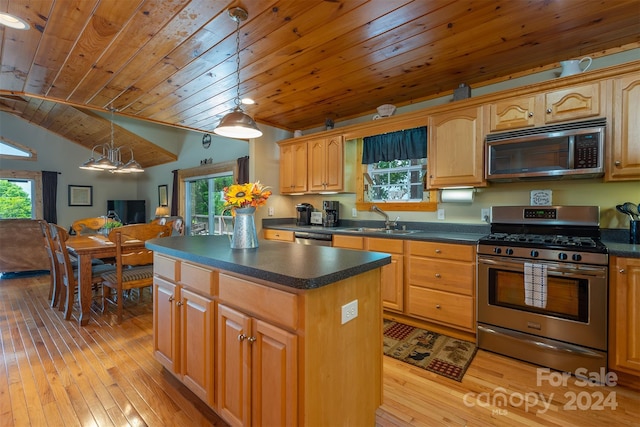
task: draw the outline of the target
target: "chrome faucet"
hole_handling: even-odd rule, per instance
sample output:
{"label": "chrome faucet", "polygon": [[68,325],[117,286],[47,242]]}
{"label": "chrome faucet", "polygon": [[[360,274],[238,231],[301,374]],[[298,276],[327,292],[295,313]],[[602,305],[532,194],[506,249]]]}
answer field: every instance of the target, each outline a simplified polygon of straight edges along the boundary
{"label": "chrome faucet", "polygon": [[397,221],[401,218],[398,215],[394,221],[390,221],[388,214],[375,205],[372,205],[371,210],[380,214],[385,217],[385,229],[389,230],[392,226],[394,229],[397,225]]}

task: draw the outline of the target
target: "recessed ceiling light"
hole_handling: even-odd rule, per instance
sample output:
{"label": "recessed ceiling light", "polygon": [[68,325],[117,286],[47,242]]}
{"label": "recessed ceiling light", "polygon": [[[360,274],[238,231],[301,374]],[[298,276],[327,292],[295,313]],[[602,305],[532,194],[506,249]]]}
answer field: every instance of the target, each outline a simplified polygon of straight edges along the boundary
{"label": "recessed ceiling light", "polygon": [[255,104],[255,101],[253,99],[249,98],[242,98],[241,101],[242,104],[245,105],[251,105]]}
{"label": "recessed ceiling light", "polygon": [[4,25],[11,28],[21,30],[28,30],[30,27],[28,23],[22,19],[7,13],[0,13],[0,24]]}

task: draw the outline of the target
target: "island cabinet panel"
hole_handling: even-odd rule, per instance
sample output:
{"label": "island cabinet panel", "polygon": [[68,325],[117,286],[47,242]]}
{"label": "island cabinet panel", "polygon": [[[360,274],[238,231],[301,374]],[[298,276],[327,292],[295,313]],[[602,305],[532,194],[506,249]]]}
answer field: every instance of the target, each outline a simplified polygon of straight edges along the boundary
{"label": "island cabinet panel", "polygon": [[297,425],[297,338],[294,334],[263,321],[251,317],[239,311],[221,304],[218,313],[218,365],[219,409],[221,416],[234,426],[274,426]]}
{"label": "island cabinet panel", "polygon": [[475,247],[470,245],[463,245],[446,243],[409,241],[407,252],[408,259],[407,274],[406,314],[467,332],[475,332]]}
{"label": "island cabinet panel", "polygon": [[613,257],[610,262],[609,311],[609,368],[629,377],[621,377],[619,382],[630,385],[634,384],[637,389],[640,383],[640,259]]}
{"label": "island cabinet panel", "polygon": [[382,300],[384,309],[393,311],[402,312],[404,308],[404,241],[399,239],[366,238],[366,249],[370,251],[386,253],[391,254],[391,264],[382,267],[381,272],[381,284]]}
{"label": "island cabinet panel", "polygon": [[[298,289],[160,254],[155,250],[155,257],[162,265],[154,274],[154,355],[164,366],[232,426],[284,426],[375,425],[375,412],[382,402],[382,310],[380,286],[380,267],[320,287]],[[359,316],[343,324],[341,320],[341,306],[357,300]],[[173,271],[174,280],[167,279],[168,271]]]}

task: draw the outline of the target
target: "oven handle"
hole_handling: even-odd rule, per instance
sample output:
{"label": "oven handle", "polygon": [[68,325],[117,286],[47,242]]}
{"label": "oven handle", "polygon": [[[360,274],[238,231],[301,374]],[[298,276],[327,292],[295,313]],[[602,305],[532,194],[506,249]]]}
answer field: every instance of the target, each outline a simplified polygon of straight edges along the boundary
{"label": "oven handle", "polygon": [[[555,272],[569,274],[576,276],[587,275],[587,276],[606,277],[607,266],[592,266],[580,264],[581,265],[571,264],[571,268],[562,264],[551,262],[545,262],[537,261],[536,264],[545,264],[548,268],[548,273]],[[487,257],[478,257],[478,262],[495,266],[502,266],[507,267],[509,266],[522,267],[526,261],[514,261],[502,259],[498,259]]]}
{"label": "oven handle", "polygon": [[584,348],[566,344],[559,346],[553,345],[535,340],[530,338],[524,334],[517,333],[517,336],[512,335],[508,332],[504,331],[497,331],[489,327],[481,325],[477,325],[478,330],[488,334],[499,335],[515,340],[520,344],[522,343],[531,345],[542,349],[565,353],[578,354],[586,357],[601,358],[602,355]]}

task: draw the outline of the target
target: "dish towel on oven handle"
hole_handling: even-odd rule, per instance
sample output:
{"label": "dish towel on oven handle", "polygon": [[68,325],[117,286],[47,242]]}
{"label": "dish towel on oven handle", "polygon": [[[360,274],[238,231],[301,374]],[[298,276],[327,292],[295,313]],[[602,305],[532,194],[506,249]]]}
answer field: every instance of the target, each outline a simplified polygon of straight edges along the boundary
{"label": "dish towel on oven handle", "polygon": [[524,262],[524,281],[525,299],[524,303],[527,305],[540,308],[546,308],[547,298],[547,264],[537,264]]}

